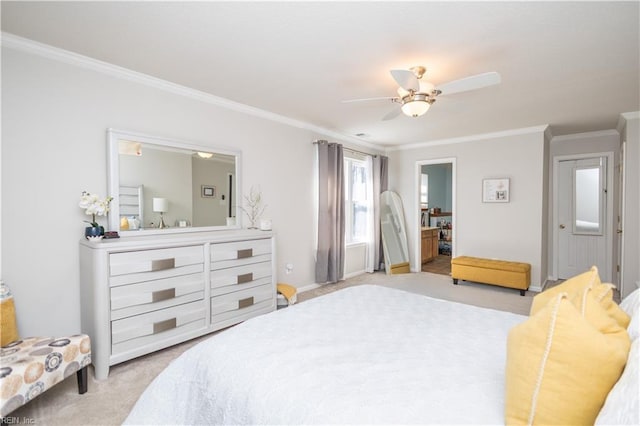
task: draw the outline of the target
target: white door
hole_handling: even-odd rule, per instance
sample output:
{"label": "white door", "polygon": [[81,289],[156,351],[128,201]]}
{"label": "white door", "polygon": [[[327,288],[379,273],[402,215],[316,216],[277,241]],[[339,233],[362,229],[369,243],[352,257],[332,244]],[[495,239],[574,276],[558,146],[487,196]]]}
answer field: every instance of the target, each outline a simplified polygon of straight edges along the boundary
{"label": "white door", "polygon": [[602,281],[611,282],[611,253],[612,245],[610,221],[608,219],[611,206],[607,191],[607,156],[560,161],[558,171],[558,278],[565,279],[586,271],[593,265],[597,265]]}

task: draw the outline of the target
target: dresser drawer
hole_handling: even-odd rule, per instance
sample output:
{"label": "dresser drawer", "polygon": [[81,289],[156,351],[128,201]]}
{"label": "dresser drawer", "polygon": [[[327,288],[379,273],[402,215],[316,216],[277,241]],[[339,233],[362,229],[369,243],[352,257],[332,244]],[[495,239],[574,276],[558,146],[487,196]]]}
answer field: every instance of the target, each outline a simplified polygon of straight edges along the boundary
{"label": "dresser drawer", "polygon": [[198,246],[178,247],[162,249],[145,250],[129,252],[113,253],[109,255],[109,272],[111,277],[114,277],[127,274],[150,273],[154,273],[165,274],[165,276],[172,276],[172,272],[183,267],[204,263],[203,245]]}
{"label": "dresser drawer", "polygon": [[213,323],[227,320],[236,316],[270,306],[274,303],[275,291],[273,284],[267,284],[261,286],[233,292],[211,298],[211,319]]}
{"label": "dresser drawer", "polygon": [[271,261],[252,264],[222,269],[218,269],[211,271],[210,283],[212,296],[222,294],[247,288],[270,283],[272,278]]}
{"label": "dresser drawer", "polygon": [[206,327],[206,309],[203,301],[199,301],[176,306],[161,310],[113,321],[111,322],[112,340],[112,355],[114,355],[161,341],[168,338],[201,328]]}
{"label": "dresser drawer", "polygon": [[257,240],[239,241],[235,242],[212,244],[210,257],[212,270],[232,267],[261,262],[266,262],[271,260],[271,239],[259,239]]}
{"label": "dresser drawer", "polygon": [[115,320],[177,305],[203,299],[205,285],[203,272],[179,276],[114,287],[110,288],[111,319]]}

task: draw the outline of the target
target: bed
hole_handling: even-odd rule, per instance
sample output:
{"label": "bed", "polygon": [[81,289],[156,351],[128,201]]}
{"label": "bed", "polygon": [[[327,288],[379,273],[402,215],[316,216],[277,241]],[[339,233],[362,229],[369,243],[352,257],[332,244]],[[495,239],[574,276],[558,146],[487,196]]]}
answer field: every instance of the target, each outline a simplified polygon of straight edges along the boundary
{"label": "bed", "polygon": [[507,335],[512,327],[526,320],[525,316],[441,300],[381,286],[362,285],[345,289],[247,321],[210,338],[185,352],[154,380],[141,396],[124,424],[504,424],[505,367]]}

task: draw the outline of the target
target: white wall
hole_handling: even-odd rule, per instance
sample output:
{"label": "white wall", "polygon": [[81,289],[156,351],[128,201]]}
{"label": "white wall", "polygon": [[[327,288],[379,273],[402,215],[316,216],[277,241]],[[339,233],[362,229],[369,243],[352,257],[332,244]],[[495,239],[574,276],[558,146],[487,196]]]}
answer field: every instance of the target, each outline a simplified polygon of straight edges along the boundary
{"label": "white wall", "polygon": [[640,112],[622,114],[620,126],[622,141],[626,141],[625,166],[625,183],[626,191],[624,217],[623,282],[621,286],[621,296],[624,297],[636,289],[640,282],[640,153]]}
{"label": "white wall", "polygon": [[107,194],[106,128],[114,128],[191,142],[204,146],[218,146],[243,151],[242,189],[247,194],[252,185],[260,185],[267,208],[263,217],[271,217],[277,237],[277,274],[284,277],[284,265],[289,262],[295,266],[285,281],[299,287],[313,284],[314,253],[313,140],[328,136],[235,111],[153,87],[2,46],[2,279],[11,287],[16,299],[19,332],[23,335],[76,333],[80,331],[79,287],[88,284],[79,282],[78,243],[83,234],[85,214],[77,205],[82,190]]}
{"label": "white wall", "polygon": [[[404,203],[412,265],[412,270],[418,271],[420,266],[415,264],[415,255],[418,233],[418,217],[416,161],[456,157],[456,189],[453,255],[467,255],[526,262],[532,265],[532,287],[540,286],[547,276],[543,233],[547,232],[543,200],[549,195],[545,175],[546,167],[545,163],[546,155],[545,126],[516,132],[470,138],[465,142],[447,143],[421,146],[389,152],[390,164],[390,189],[399,193]],[[486,178],[510,178],[510,203],[482,203],[482,180]]]}

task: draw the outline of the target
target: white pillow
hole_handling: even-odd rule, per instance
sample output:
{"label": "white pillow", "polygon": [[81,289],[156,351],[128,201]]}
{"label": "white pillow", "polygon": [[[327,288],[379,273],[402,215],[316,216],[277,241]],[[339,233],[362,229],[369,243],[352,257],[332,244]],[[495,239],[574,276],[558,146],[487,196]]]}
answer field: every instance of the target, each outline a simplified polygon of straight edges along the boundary
{"label": "white pillow", "polygon": [[609,393],[604,405],[596,419],[595,425],[636,425],[640,424],[640,399],[638,396],[638,391],[640,384],[640,339],[637,339],[632,342],[626,366],[620,378]]}
{"label": "white pillow", "polygon": [[622,300],[619,306],[632,318],[627,328],[629,336],[632,341],[636,339],[640,336],[640,288],[638,288]]}

